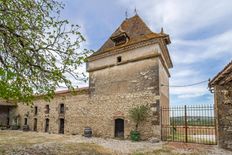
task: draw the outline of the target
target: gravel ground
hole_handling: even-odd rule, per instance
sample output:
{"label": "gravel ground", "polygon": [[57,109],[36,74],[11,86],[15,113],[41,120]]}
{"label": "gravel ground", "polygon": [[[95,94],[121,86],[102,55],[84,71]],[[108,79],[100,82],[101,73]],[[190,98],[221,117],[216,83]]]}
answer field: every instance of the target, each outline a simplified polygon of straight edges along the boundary
{"label": "gravel ground", "polygon": [[84,143],[93,143],[105,147],[103,148],[107,148],[113,150],[113,152],[117,153],[126,154],[134,152],[147,152],[152,150],[161,149],[162,149],[163,144],[162,142],[158,143],[142,142],[132,142],[128,140],[120,140],[112,139],[94,138],[96,137],[91,138],[87,138],[77,135],[79,136],[75,136],[70,139],[66,141],[67,143],[71,142]]}
{"label": "gravel ground", "polygon": [[94,138],[86,138],[79,135],[64,135],[41,133],[32,132],[12,131],[0,131],[0,155],[51,155],[101,155],[122,155],[126,154],[139,155],[147,154],[145,155],[153,155],[157,154],[164,155],[224,155],[232,155],[232,152],[221,149],[214,145],[187,144],[185,143],[166,143],[162,142],[158,143],[142,142],[132,142],[128,140],[105,139],[93,137]]}

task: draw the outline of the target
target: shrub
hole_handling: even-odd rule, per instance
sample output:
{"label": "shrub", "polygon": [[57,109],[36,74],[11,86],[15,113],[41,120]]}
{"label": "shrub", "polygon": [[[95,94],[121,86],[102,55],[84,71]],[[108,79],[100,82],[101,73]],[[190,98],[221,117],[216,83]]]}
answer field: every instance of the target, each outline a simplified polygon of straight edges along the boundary
{"label": "shrub", "polygon": [[149,110],[148,106],[142,105],[140,106],[138,106],[133,108],[129,110],[129,116],[134,123],[135,123],[135,130],[130,132],[130,134],[131,140],[136,141],[138,141],[140,138],[140,133],[138,131],[138,126],[139,126],[141,122],[145,121],[148,116],[148,110]]}

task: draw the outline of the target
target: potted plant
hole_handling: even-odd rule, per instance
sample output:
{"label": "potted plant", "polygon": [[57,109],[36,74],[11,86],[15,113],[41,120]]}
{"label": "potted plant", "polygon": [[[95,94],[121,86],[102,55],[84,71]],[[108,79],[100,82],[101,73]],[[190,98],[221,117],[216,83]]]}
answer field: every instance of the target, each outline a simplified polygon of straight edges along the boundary
{"label": "potted plant", "polygon": [[138,130],[138,126],[139,126],[141,122],[145,121],[148,116],[148,110],[149,110],[148,106],[142,105],[135,107],[129,110],[129,116],[131,120],[135,123],[135,130],[132,130],[130,133],[130,137],[132,141],[139,141],[140,139],[140,134]]}

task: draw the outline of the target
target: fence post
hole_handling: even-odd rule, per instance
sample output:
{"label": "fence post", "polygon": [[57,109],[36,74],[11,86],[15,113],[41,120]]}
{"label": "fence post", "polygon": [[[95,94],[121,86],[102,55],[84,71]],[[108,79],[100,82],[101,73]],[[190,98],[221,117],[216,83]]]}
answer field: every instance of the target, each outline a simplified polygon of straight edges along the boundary
{"label": "fence post", "polygon": [[187,106],[185,104],[184,108],[185,114],[185,142],[187,143],[188,142],[188,138],[187,127]]}
{"label": "fence post", "polygon": [[217,113],[218,115],[218,111],[216,105],[217,104],[213,104],[213,108],[214,116],[213,114],[214,118],[214,123],[215,137],[215,144],[219,143],[218,142],[218,119],[217,121],[218,117]]}
{"label": "fence post", "polygon": [[160,105],[160,121],[161,131],[160,129],[161,133],[161,141],[165,140],[163,138],[163,130],[162,132],[163,128],[162,130],[163,126],[163,121],[162,116],[163,118],[162,111],[162,107]]}

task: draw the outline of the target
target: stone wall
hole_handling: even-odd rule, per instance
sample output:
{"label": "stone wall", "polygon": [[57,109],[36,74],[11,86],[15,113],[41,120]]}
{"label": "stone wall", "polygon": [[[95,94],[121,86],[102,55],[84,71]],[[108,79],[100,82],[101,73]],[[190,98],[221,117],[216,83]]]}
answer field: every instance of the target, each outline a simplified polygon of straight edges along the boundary
{"label": "stone wall", "polygon": [[159,80],[158,63],[157,58],[153,58],[126,64],[116,66],[102,70],[91,72],[89,73],[90,79],[90,84],[91,96],[102,95],[124,94],[126,93],[147,92],[151,92],[155,95],[159,95],[159,84],[158,86]]}
{"label": "stone wall", "polygon": [[[137,93],[121,95],[104,95],[90,98],[88,93],[73,96],[70,94],[61,95],[57,96],[49,103],[41,99],[39,99],[34,102],[34,106],[30,107],[22,104],[18,104],[18,112],[20,115],[20,122],[21,128],[24,124],[25,118],[29,119],[28,120],[28,124],[31,130],[35,129],[34,128],[34,119],[37,118],[37,131],[41,132],[45,132],[45,119],[48,118],[49,120],[49,133],[58,133],[59,129],[59,118],[65,118],[65,134],[83,134],[84,127],[92,127],[94,136],[109,137],[114,138],[114,123],[115,119],[120,118],[125,119],[125,134],[124,138],[128,138],[130,132],[135,126],[128,116],[129,109],[137,105],[147,105],[155,107],[155,113],[158,109],[158,103],[156,104],[157,97],[156,97],[151,93],[148,92],[144,93]],[[159,124],[158,120],[154,120],[151,114],[147,121],[142,124],[139,129],[141,132],[143,140],[144,139],[155,136],[158,137],[160,136],[160,131]],[[65,108],[65,112],[64,117],[59,117],[59,104],[64,102]],[[45,107],[48,103],[50,107],[50,113],[45,115]],[[34,108],[36,105],[38,108],[38,114],[34,116]]]}
{"label": "stone wall", "polygon": [[[227,149],[232,150],[232,94],[231,89],[229,94],[227,93],[230,91],[228,91],[222,88],[224,87],[219,86],[215,86],[215,101],[217,117],[218,131],[218,142],[220,147]],[[228,102],[228,98],[230,98],[231,102]]]}

